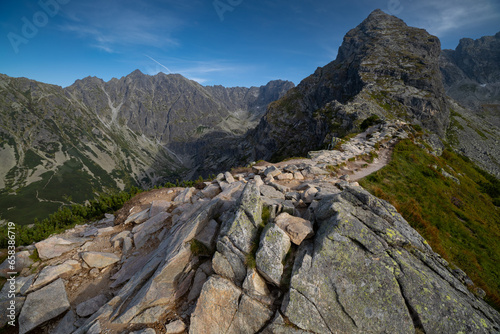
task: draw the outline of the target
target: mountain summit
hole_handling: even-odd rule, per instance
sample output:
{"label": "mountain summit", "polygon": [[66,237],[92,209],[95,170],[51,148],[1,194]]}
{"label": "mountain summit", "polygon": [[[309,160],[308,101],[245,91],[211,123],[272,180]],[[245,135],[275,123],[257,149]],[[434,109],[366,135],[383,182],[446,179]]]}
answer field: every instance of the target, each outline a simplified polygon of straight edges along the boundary
{"label": "mountain summit", "polygon": [[255,139],[254,157],[268,159],[303,153],[329,143],[333,136],[341,136],[357,129],[363,120],[374,114],[386,119],[401,118],[412,122],[443,136],[448,123],[448,112],[439,66],[440,44],[439,40],[422,29],[408,27],[403,21],[380,10],[376,10],[357,27],[347,33],[339,49],[337,59],[324,67],[318,69],[278,101],[271,104],[266,115],[252,135]]}

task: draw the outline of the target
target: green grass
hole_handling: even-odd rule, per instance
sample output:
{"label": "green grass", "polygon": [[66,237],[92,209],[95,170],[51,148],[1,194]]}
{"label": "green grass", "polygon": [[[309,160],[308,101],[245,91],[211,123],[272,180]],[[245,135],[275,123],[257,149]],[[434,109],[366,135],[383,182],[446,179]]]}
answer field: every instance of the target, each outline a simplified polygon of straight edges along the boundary
{"label": "green grass", "polygon": [[213,252],[204,244],[198,240],[193,238],[190,242],[190,247],[191,253],[195,256],[211,256]]}
{"label": "green grass", "polygon": [[[434,250],[443,256],[446,260],[464,270],[475,283],[487,293],[486,300],[496,308],[500,309],[500,228],[500,209],[493,204],[495,197],[500,191],[500,181],[480,170],[466,158],[464,158],[449,150],[445,150],[440,158],[427,153],[409,140],[404,140],[396,145],[391,162],[385,167],[361,180],[360,184],[375,195],[388,201],[395,206],[403,216],[429,243]],[[460,180],[460,185],[444,177],[431,166],[437,166],[437,170],[444,169]]]}

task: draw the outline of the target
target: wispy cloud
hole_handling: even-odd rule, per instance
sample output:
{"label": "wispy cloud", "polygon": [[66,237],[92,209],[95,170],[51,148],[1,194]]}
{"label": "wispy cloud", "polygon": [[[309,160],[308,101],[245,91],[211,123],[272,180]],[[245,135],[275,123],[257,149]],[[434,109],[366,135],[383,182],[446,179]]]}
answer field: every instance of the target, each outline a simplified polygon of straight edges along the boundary
{"label": "wispy cloud", "polygon": [[163,7],[155,7],[151,2],[147,5],[135,3],[128,1],[116,1],[112,0],[103,2],[90,1],[86,2],[79,2],[66,13],[67,23],[61,26],[60,29],[67,32],[74,33],[80,38],[88,40],[89,45],[103,50],[107,52],[117,52],[122,46],[152,46],[161,47],[178,45],[178,41],[172,37],[172,32],[184,25],[183,21],[175,16]]}
{"label": "wispy cloud", "polygon": [[[191,80],[196,81],[201,84],[203,83],[212,82],[217,78],[244,75],[256,69],[250,65],[240,64],[224,59],[200,60],[192,60],[176,58],[163,58],[159,56],[152,57],[148,55],[144,55],[150,59],[150,63],[145,64],[145,70],[149,75],[154,75],[160,72],[167,73],[177,73],[182,75]],[[168,64],[168,68],[165,64]]]}
{"label": "wispy cloud", "polygon": [[496,22],[500,22],[500,16],[499,5],[491,0],[477,0],[473,1],[467,0],[442,0],[440,1],[428,0],[413,2],[407,5],[405,1],[401,1],[402,5],[408,8],[403,10],[413,11],[413,14],[419,24],[431,33],[439,36],[443,36],[458,29],[469,28],[489,21]]}

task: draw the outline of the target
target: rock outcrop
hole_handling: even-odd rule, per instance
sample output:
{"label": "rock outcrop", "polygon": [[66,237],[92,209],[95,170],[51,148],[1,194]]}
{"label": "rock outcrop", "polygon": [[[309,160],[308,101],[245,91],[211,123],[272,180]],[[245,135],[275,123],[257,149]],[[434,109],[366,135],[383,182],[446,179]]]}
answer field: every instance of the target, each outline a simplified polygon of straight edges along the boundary
{"label": "rock outcrop", "polygon": [[[278,164],[262,163],[241,174],[224,173],[201,189],[176,188],[152,191],[149,202],[144,202],[149,194],[141,194],[141,206],[117,214],[122,218],[109,225],[94,223],[77,227],[53,238],[63,243],[67,240],[87,236],[86,243],[49,259],[42,260],[17,279],[16,298],[25,299],[19,317],[22,334],[34,329],[44,333],[218,333],[444,333],[495,333],[500,331],[500,314],[469,290],[466,284],[473,284],[463,272],[451,268],[403,218],[389,203],[373,196],[347,177],[353,169],[363,169],[351,159],[356,156],[362,166],[372,164],[367,158],[411,134],[412,128],[402,123],[377,125],[347,142],[340,144],[342,150],[311,152],[309,159],[292,160]],[[148,229],[147,242],[139,246],[134,243],[126,253],[118,240],[133,239],[152,218],[159,229]],[[104,266],[91,264],[94,259],[113,259]],[[301,176],[279,180],[278,176],[288,173]],[[154,216],[147,218],[145,212],[155,212]],[[144,203],[149,203],[149,209],[144,210]],[[269,188],[283,195],[278,197]],[[349,169],[342,169],[349,162]]]}

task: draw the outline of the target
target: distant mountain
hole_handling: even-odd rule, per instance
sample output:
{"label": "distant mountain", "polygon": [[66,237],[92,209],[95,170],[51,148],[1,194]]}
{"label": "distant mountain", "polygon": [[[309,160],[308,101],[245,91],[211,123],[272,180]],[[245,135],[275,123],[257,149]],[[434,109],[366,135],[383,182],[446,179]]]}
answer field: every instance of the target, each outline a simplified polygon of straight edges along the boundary
{"label": "distant mountain", "polygon": [[137,70],[125,77],[105,82],[99,78],[87,77],[66,88],[41,83],[23,78],[12,78],[0,74],[0,205],[0,217],[30,224],[33,218],[43,216],[64,203],[85,201],[97,192],[110,191],[136,185],[143,187],[191,177],[194,161],[189,147],[202,137],[234,137],[255,126],[269,103],[283,95],[294,83],[283,81],[274,81],[262,87],[241,88],[204,87],[177,74],[148,76]]}
{"label": "distant mountain", "polygon": [[422,127],[428,132],[429,144],[441,140],[468,157],[490,173],[500,178],[500,149],[498,143],[500,139],[499,94],[499,35],[483,38],[477,41],[463,40],[457,51],[441,51],[440,40],[424,30],[407,26],[403,21],[377,9],[357,27],[347,33],[339,49],[337,59],[316,71],[287,93],[284,97],[272,103],[256,129],[250,131],[246,137],[226,146],[225,150],[216,152],[209,150],[198,166],[215,166],[214,161],[226,161],[228,165],[240,164],[261,159],[270,160],[280,160],[287,157],[307,154],[311,150],[328,147],[336,137],[359,131],[362,122],[372,116],[389,120],[400,119]]}
{"label": "distant mountain", "polygon": [[440,63],[443,80],[447,95],[457,101],[459,105],[453,106],[453,111],[451,115],[451,128],[448,132],[450,141],[456,149],[471,158],[482,167],[500,178],[500,147],[499,143],[500,133],[500,32],[493,36],[486,36],[476,40],[462,38],[456,50],[443,50],[440,59]]}

